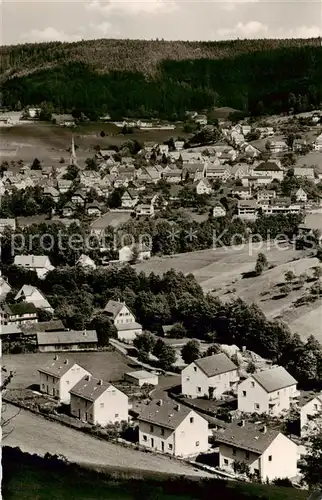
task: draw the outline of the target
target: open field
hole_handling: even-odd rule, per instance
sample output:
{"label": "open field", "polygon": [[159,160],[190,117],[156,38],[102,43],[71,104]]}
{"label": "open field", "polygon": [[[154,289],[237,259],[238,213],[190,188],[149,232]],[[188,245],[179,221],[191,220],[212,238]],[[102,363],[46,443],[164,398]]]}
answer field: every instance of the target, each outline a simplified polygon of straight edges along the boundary
{"label": "open field", "polygon": [[36,453],[42,456],[48,452],[52,454],[60,454],[64,456],[70,461],[85,465],[112,466],[118,468],[133,468],[145,471],[153,471],[173,474],[209,477],[208,473],[193,468],[193,467],[159,455],[154,455],[128,448],[95,438],[91,436],[36,415],[22,409],[17,415],[18,408],[11,405],[6,405],[6,418],[16,415],[12,421],[12,432],[5,439],[4,445],[14,447],[19,446],[23,452]]}
{"label": "open field", "polygon": [[[172,268],[185,274],[192,273],[205,291],[219,296],[221,300],[228,300],[239,297],[250,303],[254,302],[258,304],[267,316],[272,319],[280,317],[288,324],[293,331],[299,333],[304,339],[313,333],[322,343],[322,301],[319,300],[308,306],[294,307],[293,302],[306,293],[313,283],[306,283],[300,290],[294,290],[284,298],[278,298],[278,286],[285,283],[285,272],[291,270],[298,276],[303,273],[312,276],[313,268],[319,264],[317,259],[309,256],[307,252],[298,251],[286,244],[278,249],[273,246],[269,249],[265,243],[260,250],[246,245],[243,249],[221,248],[159,258],[154,257],[149,260],[136,265],[136,270],[148,273],[153,272],[162,274]],[[259,250],[265,254],[270,265],[275,266],[256,277],[242,278],[253,270]]]}
{"label": "open field", "polygon": [[[102,352],[59,353],[59,356],[63,359],[67,358],[70,363],[76,362],[92,373],[94,377],[101,378],[106,381],[113,381],[120,380],[123,376],[124,372],[136,370],[135,366],[127,363],[127,359],[118,352],[108,352],[104,351]],[[39,382],[37,370],[53,359],[54,353],[32,353],[28,354],[3,355],[1,360],[8,370],[12,370],[16,373],[10,386],[10,389],[20,389]]]}
{"label": "open field", "polygon": [[[16,161],[22,159],[27,162],[32,160],[36,157],[45,164],[51,161],[58,165],[60,158],[69,159],[69,154],[68,149],[70,146],[71,136],[74,135],[77,148],[77,156],[80,164],[93,154],[93,148],[98,145],[103,149],[107,149],[112,145],[120,146],[123,143],[129,140],[136,140],[142,143],[146,141],[164,142],[172,137],[182,136],[187,137],[180,127],[173,130],[152,130],[150,131],[138,130],[131,134],[123,135],[119,133],[122,130],[113,125],[101,123],[87,124],[77,127],[69,128],[43,123],[29,123],[1,129],[1,144],[7,148],[17,148],[15,157],[8,157],[2,156],[1,160]],[[106,137],[99,136],[101,131],[105,131]]]}

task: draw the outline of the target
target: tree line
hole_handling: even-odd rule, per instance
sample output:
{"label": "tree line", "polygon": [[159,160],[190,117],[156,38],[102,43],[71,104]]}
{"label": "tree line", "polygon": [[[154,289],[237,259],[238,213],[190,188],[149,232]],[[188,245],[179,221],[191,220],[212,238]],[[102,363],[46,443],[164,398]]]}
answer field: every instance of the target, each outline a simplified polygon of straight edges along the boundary
{"label": "tree line", "polygon": [[[148,57],[139,69],[132,62],[129,67],[124,56],[107,71],[97,72],[97,68],[107,63],[87,60],[83,55],[82,47],[66,56],[60,45],[56,60],[47,62],[42,45],[36,56],[33,48],[26,47],[7,49],[3,55],[12,60],[12,71],[14,75],[20,49],[22,62],[27,67],[35,65],[33,71],[4,78],[2,89],[3,105],[13,108],[39,104],[46,102],[56,111],[69,112],[77,110],[94,119],[108,111],[113,119],[125,117],[160,118],[174,120],[183,119],[187,110],[210,110],[215,106],[227,106],[255,116],[275,113],[301,111],[317,108],[322,100],[322,47],[314,43],[271,44],[268,40],[261,44],[253,43],[259,50],[246,52],[237,45],[232,44],[229,49],[212,51],[209,45],[202,46],[199,57],[180,57],[176,60],[160,58],[153,74],[146,67],[152,64]],[[6,75],[11,74],[9,62]]]}
{"label": "tree line", "polygon": [[107,337],[112,334],[110,326],[102,317],[102,311],[109,299],[125,301],[145,330],[160,334],[163,325],[180,324],[185,336],[213,342],[232,344],[249,349],[285,367],[298,381],[304,387],[320,387],[322,379],[322,347],[313,336],[304,341],[296,334],[292,334],[288,326],[281,322],[268,320],[257,305],[245,303],[241,298],[225,303],[209,294],[205,295],[192,274],[187,275],[171,270],[160,276],[154,273],[147,275],[142,272],[138,273],[130,266],[119,268],[88,270],[78,266],[58,268],[48,273],[44,280],[38,280],[35,272],[18,268],[14,266],[2,266],[2,271],[15,291],[25,284],[37,286],[44,293],[55,310],[57,316],[70,328],[81,329],[95,327],[95,322],[100,325],[100,332],[103,337],[105,327]]}

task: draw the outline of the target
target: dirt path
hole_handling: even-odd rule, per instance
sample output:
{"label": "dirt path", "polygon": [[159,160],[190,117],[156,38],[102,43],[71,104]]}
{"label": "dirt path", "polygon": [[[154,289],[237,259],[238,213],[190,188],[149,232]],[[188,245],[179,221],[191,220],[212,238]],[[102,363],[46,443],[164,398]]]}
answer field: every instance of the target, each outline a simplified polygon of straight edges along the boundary
{"label": "dirt path", "polygon": [[[54,454],[61,454],[71,461],[84,464],[121,467],[127,467],[174,474],[180,474],[193,476],[197,475],[206,477],[211,475],[201,471],[167,458],[129,449],[104,441],[99,440],[90,436],[35,415],[27,411],[21,410],[19,414],[13,419],[10,425],[12,430],[11,434],[3,440],[3,444],[14,447],[19,446],[23,451],[43,455],[47,452]],[[17,413],[18,408],[7,404],[6,413],[6,418]]]}

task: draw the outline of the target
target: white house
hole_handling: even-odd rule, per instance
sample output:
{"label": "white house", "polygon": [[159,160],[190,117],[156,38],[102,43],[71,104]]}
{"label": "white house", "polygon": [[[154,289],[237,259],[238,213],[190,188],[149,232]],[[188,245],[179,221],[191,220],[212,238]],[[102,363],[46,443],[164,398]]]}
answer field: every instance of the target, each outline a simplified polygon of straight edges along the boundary
{"label": "white house", "polygon": [[204,179],[200,179],[194,182],[194,184],[196,191],[197,195],[202,195],[207,194],[207,195],[211,194],[213,190],[209,182],[205,177]]}
{"label": "white house", "polygon": [[238,216],[240,219],[249,220],[255,220],[257,217],[257,211],[258,209],[256,200],[252,200],[244,201],[243,200],[238,202]]}
{"label": "white house", "polygon": [[125,341],[133,341],[136,337],[138,335],[142,334],[142,326],[136,322],[135,316],[133,314],[124,302],[109,300],[105,307],[104,311],[111,319],[118,332],[118,339]]}
{"label": "white house", "polygon": [[305,435],[310,432],[310,427],[314,427],[314,421],[311,419],[318,416],[317,421],[322,422],[322,393],[311,396],[312,397],[300,407],[300,418],[301,436]]}
{"label": "white house", "polygon": [[136,215],[139,216],[154,216],[154,207],[153,203],[149,203],[151,204],[139,204],[136,208]]}
{"label": "white house", "polygon": [[322,151],[322,132],[316,139],[314,143],[314,149],[317,151]]}
{"label": "white house", "polygon": [[119,261],[122,262],[129,262],[131,261],[133,257],[133,253],[135,248],[137,249],[138,260],[145,260],[150,258],[151,256],[151,250],[147,247],[144,245],[136,245],[132,246],[123,246],[119,251]]}
{"label": "white house", "polygon": [[48,257],[44,255],[16,255],[14,259],[14,265],[18,266],[35,271],[39,279],[44,279],[48,272],[54,269]]}
{"label": "white house", "polygon": [[89,375],[89,372],[79,365],[77,363],[71,362],[67,359],[60,359],[57,355],[55,358],[42,368],[38,369],[40,385],[40,391],[57,398],[63,403],[68,404],[70,401],[70,397],[69,390],[86,375]]}
{"label": "white house", "polygon": [[245,380],[238,385],[238,410],[247,413],[266,413],[273,416],[277,416],[290,409],[292,404],[299,395],[297,388],[297,381],[282,367],[276,366],[251,375]]}
{"label": "white house", "polygon": [[216,218],[222,217],[226,216],[226,209],[220,204],[218,204],[213,207],[213,217]]}
{"label": "white house", "polygon": [[94,261],[88,256],[84,254],[82,254],[79,258],[76,263],[76,265],[79,265],[85,268],[87,268],[96,269],[96,265]]}
{"label": "white house", "polygon": [[274,162],[266,161],[268,162],[261,162],[259,165],[252,169],[251,175],[253,176],[260,177],[270,177],[272,181],[273,180],[276,179],[280,181],[282,181],[284,176],[284,172],[282,168],[280,167]]}
{"label": "white house", "polygon": [[265,190],[259,190],[256,197],[258,202],[267,202],[275,198],[276,196],[276,191],[274,190],[269,190],[263,189]]}
{"label": "white house", "polygon": [[24,285],[19,291],[14,298],[15,301],[23,301],[34,304],[38,308],[46,310],[49,312],[53,313],[54,310],[49,303],[43,294],[35,287],[31,285]]}
{"label": "white house", "polygon": [[172,400],[168,399],[166,400],[155,400],[145,406],[138,417],[139,427],[139,444],[148,449],[181,457],[187,457],[197,455],[208,450],[208,423],[202,416],[182,405]]}
{"label": "white house", "polygon": [[128,420],[128,411],[129,407],[128,400],[128,396],[111,384],[95,378],[88,373],[70,389],[70,404],[71,414],[82,421],[87,422],[91,424],[105,426],[112,423],[113,424]]}
{"label": "white house", "polygon": [[302,202],[306,203],[308,198],[307,194],[304,190],[303,188],[300,188],[296,191],[295,195],[297,203],[298,202]]}
{"label": "white house", "polygon": [[312,180],[314,180],[315,176],[314,169],[313,167],[295,167],[294,170],[294,176],[297,177],[302,178],[306,178]]}
{"label": "white house", "polygon": [[235,388],[239,380],[238,370],[236,366],[225,353],[221,353],[195,360],[181,371],[181,378],[182,394],[193,398],[206,396],[210,398],[220,398],[222,394]]}
{"label": "white house", "polygon": [[219,445],[219,467],[224,470],[232,473],[234,470],[234,462],[241,462],[249,466],[250,472],[256,475],[263,481],[267,480],[271,481],[277,478],[295,478],[297,475],[297,466],[298,452],[296,443],[275,429],[269,429],[264,425],[260,426],[252,423],[247,423],[243,422],[232,424],[222,431],[218,431],[215,436],[216,441]]}
{"label": "white house", "polygon": [[6,300],[5,299],[7,295],[12,289],[8,282],[0,275],[0,301]]}

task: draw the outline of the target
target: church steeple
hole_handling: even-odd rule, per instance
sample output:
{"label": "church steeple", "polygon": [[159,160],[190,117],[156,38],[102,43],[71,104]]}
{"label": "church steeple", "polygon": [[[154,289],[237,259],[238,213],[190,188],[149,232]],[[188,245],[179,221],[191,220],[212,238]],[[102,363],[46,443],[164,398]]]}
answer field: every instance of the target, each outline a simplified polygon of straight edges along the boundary
{"label": "church steeple", "polygon": [[74,136],[72,136],[71,143],[71,150],[70,161],[70,165],[77,165],[76,151],[75,149]]}

